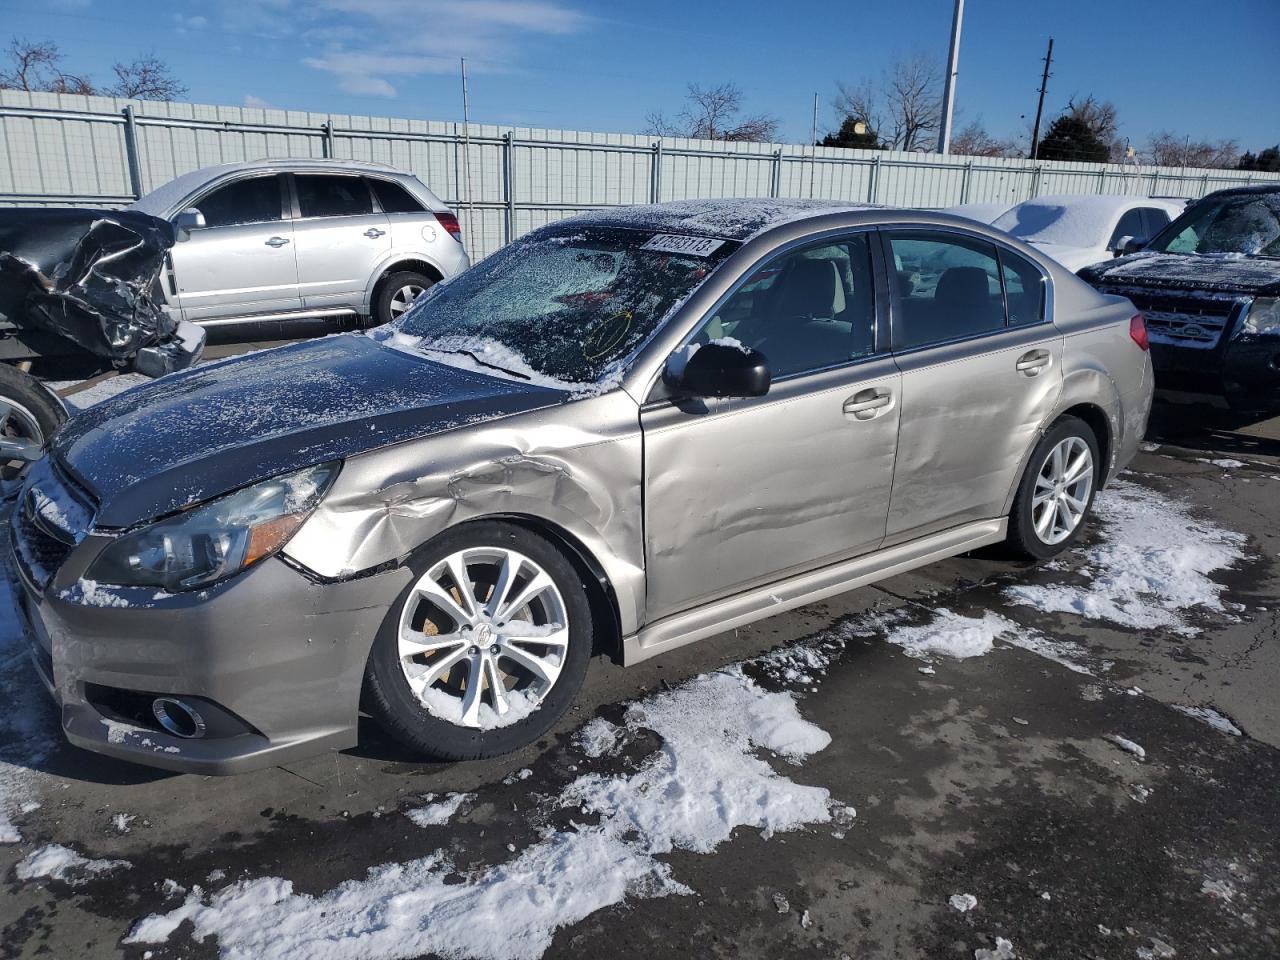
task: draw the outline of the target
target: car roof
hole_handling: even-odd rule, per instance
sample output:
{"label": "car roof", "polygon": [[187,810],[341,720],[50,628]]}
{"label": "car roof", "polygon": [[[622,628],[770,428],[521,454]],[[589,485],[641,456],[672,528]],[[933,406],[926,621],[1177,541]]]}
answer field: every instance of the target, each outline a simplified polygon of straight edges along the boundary
{"label": "car roof", "polygon": [[724,198],[674,201],[658,204],[623,206],[590,211],[555,223],[556,228],[579,225],[607,226],[681,234],[689,234],[743,241],[783,224],[838,213],[892,209],[879,205],[828,200],[810,200],[779,198]]}
{"label": "car roof", "polygon": [[1280,193],[1280,182],[1260,184],[1246,185],[1221,189],[1206,195],[1206,197],[1211,196],[1234,195],[1263,194]]}

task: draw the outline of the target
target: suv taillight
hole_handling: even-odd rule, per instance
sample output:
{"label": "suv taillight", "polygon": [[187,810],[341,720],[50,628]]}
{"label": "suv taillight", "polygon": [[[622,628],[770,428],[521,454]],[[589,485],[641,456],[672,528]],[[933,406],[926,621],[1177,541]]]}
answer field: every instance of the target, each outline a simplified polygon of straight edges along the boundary
{"label": "suv taillight", "polygon": [[452,212],[435,212],[435,216],[442,227],[460,243],[462,239],[460,226],[457,218]]}
{"label": "suv taillight", "polygon": [[1130,318],[1129,329],[1130,336],[1137,345],[1144,351],[1149,351],[1149,340],[1144,315],[1140,312],[1135,314]]}

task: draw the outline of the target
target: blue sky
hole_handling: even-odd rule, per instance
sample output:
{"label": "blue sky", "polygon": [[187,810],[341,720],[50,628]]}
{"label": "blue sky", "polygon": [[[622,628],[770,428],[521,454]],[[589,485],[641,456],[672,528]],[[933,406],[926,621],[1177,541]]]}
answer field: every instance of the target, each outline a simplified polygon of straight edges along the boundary
{"label": "blue sky", "polygon": [[[438,119],[461,118],[457,56],[467,55],[471,73],[471,116],[475,121],[607,131],[640,131],[650,109],[678,112],[687,82],[735,82],[744,90],[747,110],[774,115],[786,141],[807,140],[814,92],[820,95],[820,130],[838,123],[831,104],[839,79],[851,83],[877,75],[894,57],[920,51],[945,56],[953,0],[852,0],[716,3],[676,0],[617,3],[565,0],[0,0],[0,42],[12,35],[58,42],[69,70],[106,82],[114,61],[153,51],[168,62],[198,102]],[[1122,133],[1139,146],[1154,131],[1167,129],[1196,137],[1237,139],[1254,150],[1280,140],[1280,0],[1058,0],[968,0],[957,91],[958,127],[978,118],[997,136],[1018,134],[1030,125],[1046,40],[1055,38],[1055,60],[1045,112],[1051,117],[1074,95],[1094,94],[1118,105]]]}

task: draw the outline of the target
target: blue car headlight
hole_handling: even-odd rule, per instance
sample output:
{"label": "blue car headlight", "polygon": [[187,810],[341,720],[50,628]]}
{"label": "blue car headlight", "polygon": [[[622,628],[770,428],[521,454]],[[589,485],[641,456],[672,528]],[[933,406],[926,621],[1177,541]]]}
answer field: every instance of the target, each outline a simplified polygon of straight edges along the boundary
{"label": "blue car headlight", "polygon": [[198,505],[119,537],[97,556],[84,576],[96,582],[121,586],[158,587],[170,593],[204,587],[234,575],[279,551],[318,505],[338,472],[337,463],[327,463],[270,479]]}
{"label": "blue car headlight", "polygon": [[1249,305],[1243,321],[1237,330],[1241,334],[1280,336],[1280,298],[1270,297],[1260,297],[1254,299]]}

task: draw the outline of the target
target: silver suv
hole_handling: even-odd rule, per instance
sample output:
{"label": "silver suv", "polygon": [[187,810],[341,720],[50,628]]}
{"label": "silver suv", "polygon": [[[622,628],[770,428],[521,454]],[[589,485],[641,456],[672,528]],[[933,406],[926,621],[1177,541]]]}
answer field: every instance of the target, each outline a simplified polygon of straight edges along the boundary
{"label": "silver suv", "polygon": [[421,291],[469,266],[456,217],[442,201],[415,177],[383,165],[349,161],[311,160],[265,160],[203,168],[181,176],[135,202],[131,208],[168,220],[178,229],[162,288],[168,309],[182,319],[259,336],[305,335],[310,327],[366,318],[382,324],[400,315]]}

